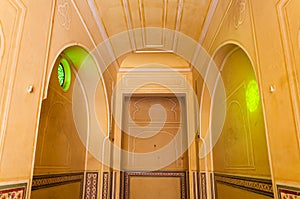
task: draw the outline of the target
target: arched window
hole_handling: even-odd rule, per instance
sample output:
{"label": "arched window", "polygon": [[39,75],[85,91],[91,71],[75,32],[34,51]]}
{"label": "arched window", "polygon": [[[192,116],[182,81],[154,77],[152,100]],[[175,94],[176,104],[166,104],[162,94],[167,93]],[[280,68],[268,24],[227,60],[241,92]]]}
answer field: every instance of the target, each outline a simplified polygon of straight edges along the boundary
{"label": "arched window", "polygon": [[59,84],[65,92],[66,91],[69,89],[71,81],[71,72],[70,67],[68,61],[64,58],[62,58],[58,66],[57,75],[58,80]]}

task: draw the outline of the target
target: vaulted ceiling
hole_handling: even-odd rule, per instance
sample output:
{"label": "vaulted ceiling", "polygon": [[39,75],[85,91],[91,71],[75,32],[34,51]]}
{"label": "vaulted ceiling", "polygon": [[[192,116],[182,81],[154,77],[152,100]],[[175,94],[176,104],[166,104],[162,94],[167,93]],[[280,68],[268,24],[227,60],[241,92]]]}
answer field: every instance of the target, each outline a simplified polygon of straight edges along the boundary
{"label": "vaulted ceiling", "polygon": [[103,38],[107,38],[127,30],[129,35],[131,48],[134,50],[139,50],[144,49],[151,50],[159,48],[172,49],[176,42],[176,35],[171,35],[166,33],[165,30],[170,30],[182,33],[199,42],[205,33],[205,28],[216,5],[217,0],[87,0],[92,11],[95,19],[100,29]]}

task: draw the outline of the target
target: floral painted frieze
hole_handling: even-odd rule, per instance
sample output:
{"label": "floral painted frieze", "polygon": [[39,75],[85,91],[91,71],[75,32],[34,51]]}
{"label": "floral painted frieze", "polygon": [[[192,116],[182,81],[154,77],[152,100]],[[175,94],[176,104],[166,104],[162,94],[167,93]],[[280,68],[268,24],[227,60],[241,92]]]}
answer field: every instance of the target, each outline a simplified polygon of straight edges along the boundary
{"label": "floral painted frieze", "polygon": [[237,176],[221,174],[215,174],[215,183],[220,183],[229,186],[245,190],[262,195],[268,196],[274,198],[273,188],[272,181],[269,179],[263,179],[248,177],[241,176]]}
{"label": "floral painted frieze", "polygon": [[25,199],[27,184],[28,183],[23,183],[21,184],[13,184],[0,186],[0,199]]}
{"label": "floral painted frieze", "polygon": [[278,193],[279,195],[279,199],[300,199],[300,188],[298,188],[286,186],[277,185]]}

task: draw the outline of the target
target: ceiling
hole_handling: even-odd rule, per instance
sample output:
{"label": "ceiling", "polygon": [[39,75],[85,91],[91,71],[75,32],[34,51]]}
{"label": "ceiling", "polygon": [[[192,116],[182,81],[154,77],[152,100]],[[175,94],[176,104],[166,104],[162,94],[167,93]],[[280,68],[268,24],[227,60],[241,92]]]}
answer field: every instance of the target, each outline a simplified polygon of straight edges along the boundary
{"label": "ceiling", "polygon": [[100,30],[102,37],[105,39],[127,31],[130,42],[131,48],[134,51],[152,51],[155,49],[167,49],[171,52],[176,44],[176,34],[169,34],[168,31],[175,32],[173,31],[180,32],[197,41],[201,41],[201,38],[205,35],[206,27],[215,8],[218,0],[87,0]]}

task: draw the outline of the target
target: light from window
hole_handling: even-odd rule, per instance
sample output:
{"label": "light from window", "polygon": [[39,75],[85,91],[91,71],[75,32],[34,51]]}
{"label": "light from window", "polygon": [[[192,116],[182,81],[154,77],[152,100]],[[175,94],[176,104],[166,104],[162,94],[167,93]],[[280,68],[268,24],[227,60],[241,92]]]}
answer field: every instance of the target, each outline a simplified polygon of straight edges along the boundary
{"label": "light from window", "polygon": [[247,86],[246,95],[246,99],[247,107],[250,112],[255,112],[258,107],[260,100],[260,98],[258,88],[257,82],[255,80],[251,80],[248,84]]}

